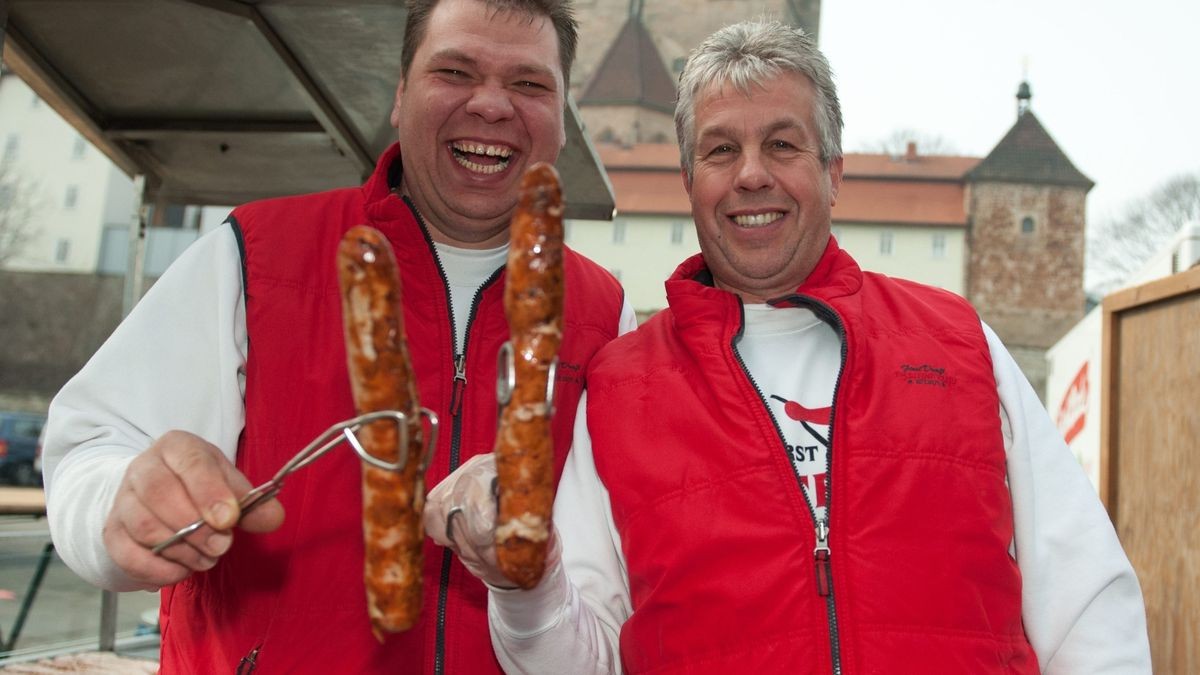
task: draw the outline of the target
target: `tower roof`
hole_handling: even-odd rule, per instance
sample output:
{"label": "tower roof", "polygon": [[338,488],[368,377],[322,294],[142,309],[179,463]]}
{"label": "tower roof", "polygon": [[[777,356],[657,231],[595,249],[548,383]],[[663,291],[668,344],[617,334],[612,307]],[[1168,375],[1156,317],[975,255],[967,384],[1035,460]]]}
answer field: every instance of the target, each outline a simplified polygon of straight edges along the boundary
{"label": "tower roof", "polygon": [[603,58],[586,90],[579,100],[579,105],[634,105],[671,114],[674,110],[675,86],[659,52],[639,16],[640,12],[632,13]]}
{"label": "tower roof", "polygon": [[1026,109],[1019,115],[1016,123],[986,157],[966,176],[971,182],[996,181],[1075,186],[1090,190],[1095,183],[1076,168],[1042,125],[1031,110]]}

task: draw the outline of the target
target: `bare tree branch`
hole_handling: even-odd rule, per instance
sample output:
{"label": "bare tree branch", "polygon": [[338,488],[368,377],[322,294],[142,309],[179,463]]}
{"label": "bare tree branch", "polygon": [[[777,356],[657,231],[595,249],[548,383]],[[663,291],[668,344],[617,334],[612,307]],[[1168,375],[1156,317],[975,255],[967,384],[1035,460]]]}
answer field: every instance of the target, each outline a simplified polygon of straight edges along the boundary
{"label": "bare tree branch", "polygon": [[12,162],[0,163],[0,267],[13,257],[18,255],[34,234],[34,216],[40,203],[37,183],[21,174]]}
{"label": "bare tree branch", "polygon": [[952,142],[942,136],[905,128],[901,128],[892,132],[886,137],[867,143],[861,147],[860,152],[887,154],[898,157],[906,155],[909,142],[914,142],[919,155],[956,155],[960,153]]}
{"label": "bare tree branch", "polygon": [[1103,294],[1114,289],[1162,249],[1183,226],[1190,222],[1200,222],[1200,173],[1179,175],[1168,180],[1146,197],[1135,201],[1128,206],[1122,216],[1098,222],[1088,230],[1087,245],[1086,286],[1091,293]]}

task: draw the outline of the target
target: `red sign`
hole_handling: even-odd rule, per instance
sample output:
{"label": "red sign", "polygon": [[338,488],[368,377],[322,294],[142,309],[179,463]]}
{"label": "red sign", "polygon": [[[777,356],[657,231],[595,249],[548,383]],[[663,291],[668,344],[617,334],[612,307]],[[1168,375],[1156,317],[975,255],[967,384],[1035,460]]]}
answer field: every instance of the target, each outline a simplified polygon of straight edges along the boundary
{"label": "red sign", "polygon": [[1088,364],[1086,360],[1065,393],[1059,407],[1056,419],[1057,425],[1064,435],[1065,440],[1069,444],[1083,429],[1086,419],[1088,393],[1089,389],[1088,376]]}

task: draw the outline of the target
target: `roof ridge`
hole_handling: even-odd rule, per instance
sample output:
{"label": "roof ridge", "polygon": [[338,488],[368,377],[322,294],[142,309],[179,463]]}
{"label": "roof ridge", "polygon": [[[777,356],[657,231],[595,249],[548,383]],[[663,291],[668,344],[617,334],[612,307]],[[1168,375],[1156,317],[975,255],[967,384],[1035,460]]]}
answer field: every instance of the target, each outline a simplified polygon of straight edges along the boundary
{"label": "roof ridge", "polygon": [[578,102],[579,106],[620,104],[625,105],[636,105],[669,113],[674,111],[675,85],[649,32],[638,17],[631,14],[609,47]]}
{"label": "roof ridge", "polygon": [[1074,165],[1031,110],[1025,110],[1005,135],[986,157],[966,177],[972,181],[994,181],[1075,186],[1090,190],[1095,184]]}

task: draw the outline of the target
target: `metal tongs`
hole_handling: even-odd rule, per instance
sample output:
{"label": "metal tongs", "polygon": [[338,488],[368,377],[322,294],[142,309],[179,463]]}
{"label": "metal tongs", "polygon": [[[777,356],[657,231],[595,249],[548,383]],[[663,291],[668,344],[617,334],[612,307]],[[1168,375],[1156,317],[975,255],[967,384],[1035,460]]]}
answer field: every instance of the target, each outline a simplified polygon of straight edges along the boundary
{"label": "metal tongs", "polygon": [[[502,344],[497,356],[497,400],[501,409],[509,403],[516,388],[515,353],[513,344],[511,340]],[[554,410],[553,402],[556,383],[556,374],[558,359],[556,355],[548,367],[545,401],[548,416],[553,414]]]}
{"label": "metal tongs", "polygon": [[[349,444],[363,461],[382,469],[397,472],[404,470],[408,462],[409,443],[407,417],[403,412],[391,410],[366,413],[335,424],[315,438],[289,461],[269,480],[253,488],[239,500],[240,515],[239,520],[255,508],[276,496],[283,487],[284,479],[292,473],[310,464],[323,455],[344,442]],[[387,419],[395,420],[398,426],[400,455],[398,462],[387,462],[368,453],[355,434],[363,425]],[[421,407],[419,415],[429,421],[429,435],[417,471],[422,474],[427,468],[437,441],[438,418],[434,411]],[[182,528],[165,540],[155,545],[151,550],[156,555],[200,529],[206,523],[202,518]]]}

